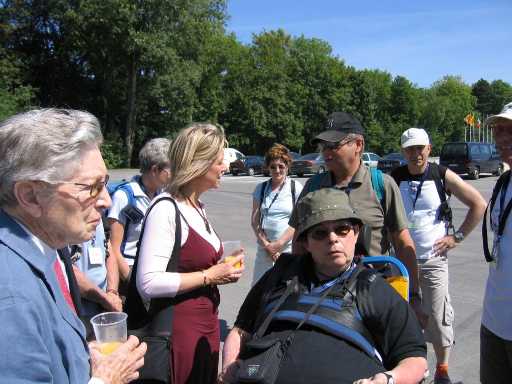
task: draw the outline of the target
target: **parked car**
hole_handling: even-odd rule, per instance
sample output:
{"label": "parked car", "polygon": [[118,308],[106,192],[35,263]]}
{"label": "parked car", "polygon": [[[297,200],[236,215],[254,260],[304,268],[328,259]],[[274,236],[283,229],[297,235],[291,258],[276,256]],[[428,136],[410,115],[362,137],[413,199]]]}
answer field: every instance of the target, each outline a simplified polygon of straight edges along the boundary
{"label": "parked car", "polygon": [[394,169],[400,166],[406,165],[407,161],[401,153],[395,152],[397,153],[391,153],[378,160],[377,168],[383,172],[388,173]]}
{"label": "parked car", "polygon": [[[301,156],[299,153],[290,151],[289,153],[292,159],[292,161],[297,159],[301,157]],[[264,176],[270,176],[270,172],[266,165],[264,163],[262,172]],[[288,174],[290,174],[290,168],[288,171]]]}
{"label": "parked car", "polygon": [[[245,155],[239,151],[233,148],[225,148],[224,151],[224,162],[229,169],[231,163],[237,160],[241,159],[246,156]],[[230,171],[228,168],[228,172],[230,172]]]}
{"label": "parked car", "polygon": [[322,155],[318,153],[309,153],[293,161],[290,168],[290,174],[295,174],[300,177],[304,176],[306,174],[323,173],[326,169],[325,162]]}
{"label": "parked car", "polygon": [[261,156],[245,156],[230,163],[230,171],[233,176],[237,176],[238,174],[245,173],[251,176],[262,173],[264,162],[264,158]]}
{"label": "parked car", "polygon": [[445,143],[442,148],[440,158],[440,164],[450,169],[457,174],[468,174],[471,179],[478,179],[481,173],[491,173],[497,175],[503,173],[505,166],[501,161],[494,144],[487,143],[467,142],[453,142],[449,143]]}
{"label": "parked car", "polygon": [[368,152],[364,152],[362,155],[362,159],[363,163],[369,167],[377,167],[378,163],[378,162],[381,158],[380,156],[374,153]]}

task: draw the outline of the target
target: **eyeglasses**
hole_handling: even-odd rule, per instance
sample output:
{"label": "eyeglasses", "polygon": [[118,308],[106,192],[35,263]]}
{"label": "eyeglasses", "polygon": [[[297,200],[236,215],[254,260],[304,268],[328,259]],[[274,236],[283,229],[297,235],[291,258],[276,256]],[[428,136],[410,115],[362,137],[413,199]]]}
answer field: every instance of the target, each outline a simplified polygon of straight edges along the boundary
{"label": "eyeglasses", "polygon": [[49,182],[45,181],[46,183],[54,185],[63,184],[69,184],[84,187],[84,190],[89,190],[89,194],[91,198],[96,198],[107,184],[109,180],[109,174],[105,175],[105,179],[102,181],[98,181],[92,184],[79,183],[66,181]]}
{"label": "eyeglasses", "polygon": [[349,233],[355,227],[353,224],[345,223],[341,223],[336,225],[332,228],[327,228],[322,225],[317,226],[310,230],[309,232],[311,236],[314,240],[320,241],[325,239],[329,236],[332,231],[339,237],[346,237]]}
{"label": "eyeglasses", "polygon": [[271,165],[269,168],[272,170],[279,170],[277,169],[281,170],[286,168],[286,166],[282,164],[277,164],[279,165]]}
{"label": "eyeglasses", "polygon": [[347,144],[353,141],[354,140],[347,140],[345,141],[333,142],[329,142],[325,141],[318,144],[318,148],[320,152],[323,151],[330,150],[335,151],[342,147],[342,146]]}

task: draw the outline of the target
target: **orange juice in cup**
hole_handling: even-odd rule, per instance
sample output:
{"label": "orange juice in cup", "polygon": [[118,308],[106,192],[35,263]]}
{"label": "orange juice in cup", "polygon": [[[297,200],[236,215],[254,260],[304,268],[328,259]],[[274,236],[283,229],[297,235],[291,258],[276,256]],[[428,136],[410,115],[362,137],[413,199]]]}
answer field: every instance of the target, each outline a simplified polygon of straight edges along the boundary
{"label": "orange juice in cup", "polygon": [[108,355],[114,352],[121,344],[127,340],[127,314],[122,312],[104,312],[93,317],[90,321],[93,327],[95,338],[99,346],[100,352],[105,355]]}
{"label": "orange juice in cup", "polygon": [[100,352],[104,355],[109,355],[115,351],[122,343],[116,341],[112,342],[100,343]]}
{"label": "orange juice in cup", "polygon": [[[238,240],[234,241],[225,241],[222,243],[223,247],[223,256],[224,256],[222,261],[226,263],[231,261],[237,257],[240,252],[242,248],[241,246],[241,242]],[[241,268],[242,266],[242,262],[240,261],[233,266],[236,268]]]}
{"label": "orange juice in cup", "polygon": [[[227,263],[231,262],[233,260],[239,256],[227,256],[224,258],[224,262]],[[242,267],[242,262],[240,261],[236,263],[233,266],[238,269]]]}

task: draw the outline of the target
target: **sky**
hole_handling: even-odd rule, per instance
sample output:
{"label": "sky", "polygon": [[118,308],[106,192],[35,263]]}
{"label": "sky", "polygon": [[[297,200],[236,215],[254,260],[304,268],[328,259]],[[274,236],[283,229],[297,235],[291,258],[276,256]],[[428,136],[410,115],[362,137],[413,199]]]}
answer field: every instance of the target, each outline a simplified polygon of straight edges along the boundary
{"label": "sky", "polygon": [[388,71],[394,76],[399,75],[404,76],[420,87],[428,87],[446,75],[459,75],[468,84],[472,84],[481,78],[491,81],[500,79],[512,84],[512,0],[310,0],[228,0],[228,19],[227,30],[235,33],[239,41],[246,44],[251,44],[253,34],[281,28],[291,35],[322,39],[331,45],[333,54],[358,69],[378,69]]}

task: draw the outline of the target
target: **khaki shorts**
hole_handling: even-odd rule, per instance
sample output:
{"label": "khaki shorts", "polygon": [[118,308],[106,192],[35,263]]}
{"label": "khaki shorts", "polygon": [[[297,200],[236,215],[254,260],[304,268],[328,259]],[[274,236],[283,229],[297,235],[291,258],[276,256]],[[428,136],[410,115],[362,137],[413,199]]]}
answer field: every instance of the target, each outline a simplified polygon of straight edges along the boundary
{"label": "khaki shorts", "polygon": [[448,261],[446,257],[435,257],[424,261],[418,259],[418,266],[420,281],[420,285],[423,298],[423,310],[429,317],[427,328],[425,330],[425,340],[438,346],[445,347],[451,346],[454,341],[454,332],[453,327],[454,317],[454,313],[448,289]]}

